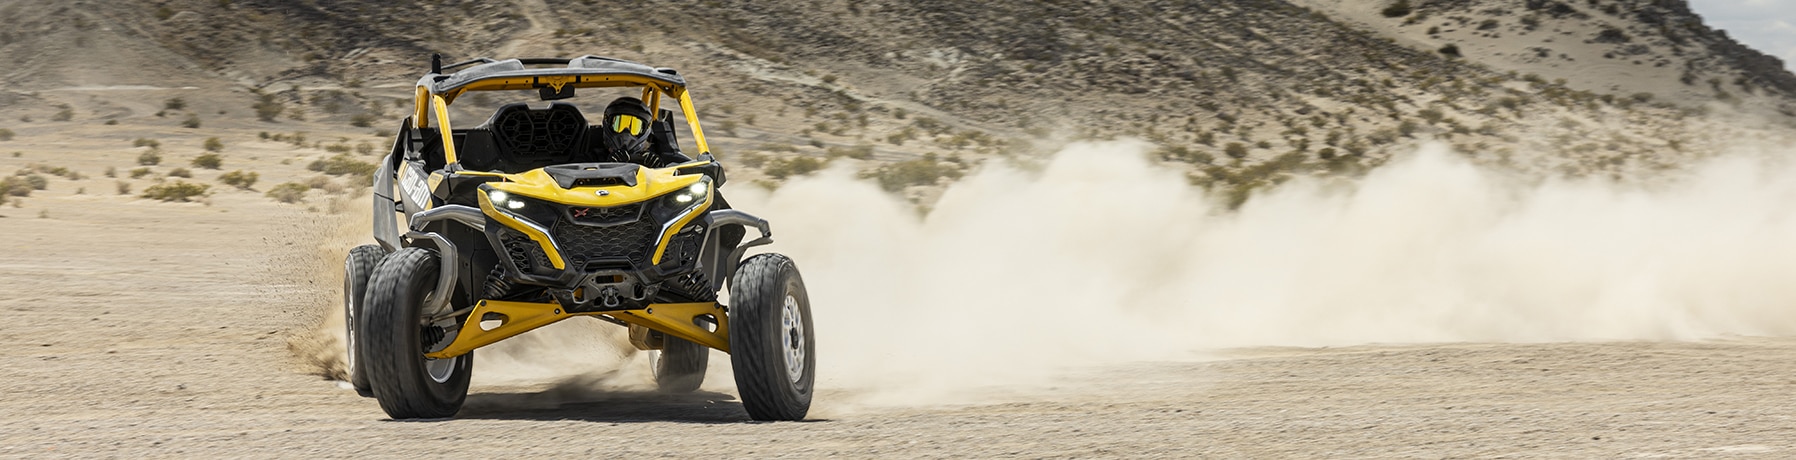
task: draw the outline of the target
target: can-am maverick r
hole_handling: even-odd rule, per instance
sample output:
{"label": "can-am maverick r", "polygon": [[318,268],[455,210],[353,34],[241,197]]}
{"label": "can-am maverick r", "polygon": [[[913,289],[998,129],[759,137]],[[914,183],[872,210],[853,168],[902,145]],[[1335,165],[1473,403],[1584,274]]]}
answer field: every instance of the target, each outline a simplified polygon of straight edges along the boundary
{"label": "can-am maverick r", "polygon": [[[798,420],[808,413],[815,376],[815,346],[808,298],[797,268],[789,258],[768,252],[742,260],[746,249],[772,242],[767,221],[726,207],[717,192],[725,177],[709,151],[684,78],[673,70],[595,56],[569,59],[478,59],[445,67],[433,56],[432,69],[415,86],[415,106],[373,179],[373,244],[354,248],[347,256],[344,294],[351,382],[396,419],[452,417],[459,410],[468,391],[474,349],[574,316],[589,316],[629,328],[630,343],[654,354],[655,380],[663,391],[693,392],[703,380],[710,348],[729,353],[743,407],[756,420]],[[606,126],[593,126],[575,105],[561,102],[504,104],[478,127],[451,128],[449,105],[468,93],[533,91],[542,102],[573,98],[577,89],[636,89],[653,116],[628,129],[648,129],[654,149],[681,158],[672,111],[660,109],[664,100],[676,101],[697,150],[697,159],[657,169],[634,163],[596,162]],[[727,283],[729,306],[719,302],[718,293]],[[761,233],[757,239],[741,242],[749,227]]]}

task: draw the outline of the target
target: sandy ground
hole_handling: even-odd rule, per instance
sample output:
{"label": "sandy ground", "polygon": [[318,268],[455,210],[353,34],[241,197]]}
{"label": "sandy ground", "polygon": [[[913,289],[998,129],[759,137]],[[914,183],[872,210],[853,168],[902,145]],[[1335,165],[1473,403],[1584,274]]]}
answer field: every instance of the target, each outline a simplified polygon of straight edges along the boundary
{"label": "sandy ground", "polygon": [[[849,391],[824,388],[810,422],[752,423],[725,385],[679,396],[583,385],[580,378],[477,384],[460,418],[411,423],[387,420],[376,404],[321,376],[314,356],[292,351],[318,345],[315,331],[340,294],[332,271],[345,244],[339,235],[353,214],[332,214],[323,191],[299,206],[274,203],[255,191],[218,190],[205,205],[163,203],[112,194],[114,179],[99,176],[106,165],[129,170],[138,151],[127,147],[134,132],[111,137],[72,138],[53,144],[24,139],[0,145],[0,168],[9,172],[34,161],[72,167],[91,177],[79,182],[53,177],[50,188],[0,211],[0,310],[8,316],[0,332],[0,431],[0,456],[9,457],[593,456],[708,458],[804,457],[808,458],[1175,457],[1257,458],[1574,457],[1786,458],[1796,453],[1796,338],[1749,338],[1697,343],[1466,344],[1224,350],[1203,361],[1135,363],[1073,370],[1042,386],[985,388],[988,404],[846,407]],[[319,153],[250,140],[254,132],[229,132],[226,171],[249,166],[265,175],[258,190],[305,174],[302,161],[278,162]],[[201,138],[177,133],[162,136],[171,164],[185,164]],[[215,171],[200,171],[198,181],[210,182]]]}

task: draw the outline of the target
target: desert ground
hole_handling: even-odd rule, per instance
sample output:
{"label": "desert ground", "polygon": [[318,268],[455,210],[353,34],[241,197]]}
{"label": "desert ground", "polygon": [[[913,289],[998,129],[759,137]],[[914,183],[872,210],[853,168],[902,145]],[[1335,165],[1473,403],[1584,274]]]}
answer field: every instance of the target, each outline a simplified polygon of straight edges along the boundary
{"label": "desert ground", "polygon": [[[7,314],[0,336],[0,448],[3,457],[447,457],[572,456],[714,458],[1108,458],[1113,457],[1328,458],[1600,457],[1605,458],[1787,458],[1796,451],[1796,338],[1740,337],[1681,342],[1459,343],[1191,350],[1191,359],[1110,363],[1066,369],[1030,385],[988,385],[943,403],[862,404],[855,388],[822,388],[808,422],[750,422],[729,388],[727,362],[714,358],[711,382],[695,395],[664,395],[644,388],[644,364],[611,335],[599,334],[556,356],[477,355],[476,385],[464,411],[455,419],[409,422],[387,420],[376,403],[330,379],[340,348],[329,333],[338,298],[340,256],[362,240],[366,192],[335,177],[300,203],[282,204],[262,194],[275,184],[314,177],[304,166],[323,152],[259,138],[256,130],[224,125],[203,131],[164,126],[72,126],[50,135],[36,130],[0,146],[0,170],[46,163],[82,172],[81,180],[53,177],[46,188],[0,208],[0,310]],[[213,194],[196,203],[168,203],[137,197],[146,186],[200,152],[204,137],[225,139],[225,163],[220,170],[194,169],[191,181],[212,184]],[[125,178],[144,148],[128,146],[135,137],[159,138],[165,159],[150,177]],[[216,183],[215,175],[238,169],[259,170],[262,180],[247,191]],[[371,132],[314,132],[317,139],[379,142]],[[603,326],[593,322],[540,331],[566,335]],[[129,194],[116,193],[120,180],[133,186]],[[566,356],[595,356],[575,366]]]}

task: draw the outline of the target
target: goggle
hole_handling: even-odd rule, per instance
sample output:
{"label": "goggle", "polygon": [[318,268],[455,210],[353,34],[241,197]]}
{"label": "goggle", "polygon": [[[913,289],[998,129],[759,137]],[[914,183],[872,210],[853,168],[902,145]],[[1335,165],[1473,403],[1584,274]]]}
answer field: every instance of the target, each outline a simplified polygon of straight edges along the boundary
{"label": "goggle", "polygon": [[646,124],[643,120],[632,115],[622,114],[613,116],[610,129],[616,133],[621,133],[628,129],[631,136],[640,136]]}

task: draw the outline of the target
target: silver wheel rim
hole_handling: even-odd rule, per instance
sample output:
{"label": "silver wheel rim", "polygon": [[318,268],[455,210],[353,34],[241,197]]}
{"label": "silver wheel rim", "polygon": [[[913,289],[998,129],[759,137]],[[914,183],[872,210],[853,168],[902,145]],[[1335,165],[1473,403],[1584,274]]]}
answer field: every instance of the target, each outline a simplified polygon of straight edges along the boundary
{"label": "silver wheel rim", "polygon": [[785,297],[781,320],[782,326],[782,332],[781,337],[788,378],[791,383],[796,384],[802,380],[805,364],[805,334],[802,314],[795,297],[789,295]]}
{"label": "silver wheel rim", "polygon": [[[427,375],[434,381],[438,383],[446,383],[454,374],[456,361],[461,357],[441,359],[424,358],[424,365]],[[440,350],[448,346],[456,336],[452,334],[446,334],[439,342],[423,347],[426,352]],[[456,325],[454,319],[447,319],[433,324],[448,330],[454,330]],[[445,303],[438,311],[425,313],[420,317],[427,318],[439,316],[451,307]],[[427,294],[424,301],[425,305],[431,305],[433,296]],[[424,323],[423,325],[427,326],[432,324]]]}
{"label": "silver wheel rim", "polygon": [[351,277],[355,274],[346,267],[343,290],[345,313],[345,335],[346,356],[345,360],[347,368],[345,372],[346,379],[352,379],[356,363],[355,312]]}
{"label": "silver wheel rim", "polygon": [[447,382],[454,372],[454,360],[457,358],[443,359],[434,359],[426,358],[425,363],[426,370],[432,380],[438,383],[443,383]]}

